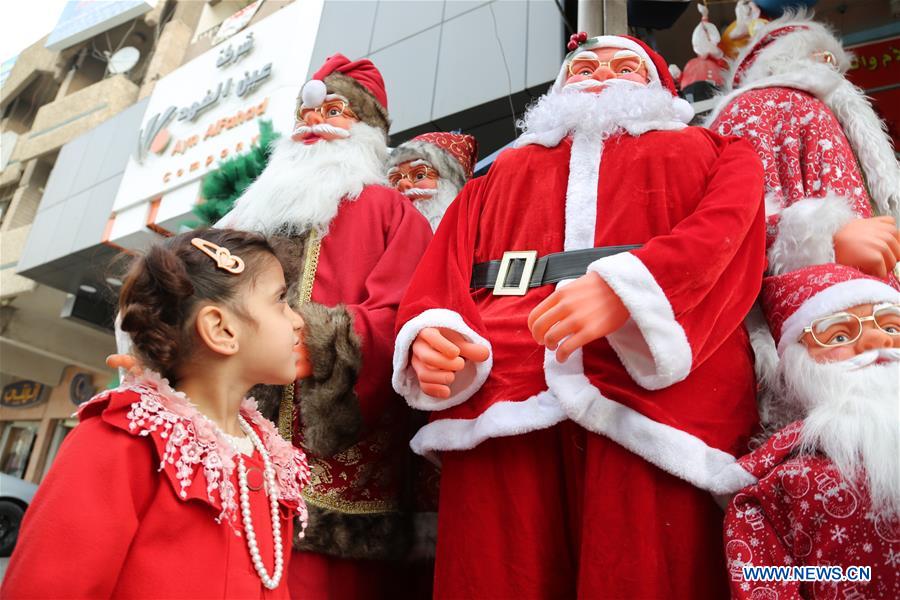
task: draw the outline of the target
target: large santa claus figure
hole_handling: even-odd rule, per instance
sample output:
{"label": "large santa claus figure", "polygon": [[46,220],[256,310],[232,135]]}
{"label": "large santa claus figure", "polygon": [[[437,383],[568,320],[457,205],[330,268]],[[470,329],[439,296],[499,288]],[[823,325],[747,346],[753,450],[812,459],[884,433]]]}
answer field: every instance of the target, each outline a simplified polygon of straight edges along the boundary
{"label": "large santa claus figure", "polygon": [[758,291],[764,266],[762,170],[753,149],[745,142],[686,125],[693,111],[677,96],[663,59],[636,38],[576,35],[554,86],[526,115],[518,147],[502,152],[486,176],[471,180],[448,210],[401,303],[394,359],[394,386],[414,408],[432,412],[432,419],[410,442],[419,454],[437,455],[442,464],[435,593],[438,598],[585,597],[706,598],[726,591],[721,537],[721,515],[709,495],[729,472],[741,483],[750,479],[734,462],[756,423],[754,379],[747,336],[741,324]]}
{"label": "large santa claus figure", "polygon": [[477,157],[477,142],[473,135],[448,132],[429,132],[415,137],[394,149],[389,160],[387,174],[390,184],[413,202],[416,207],[428,220],[435,231],[447,208],[465,184],[472,176]]}
{"label": "large santa claus figure", "polygon": [[737,56],[727,79],[727,92],[709,118],[710,128],[721,135],[735,135],[747,139],[760,155],[765,171],[769,271],[780,274],[807,265],[838,262],[884,278],[900,258],[900,236],[895,219],[900,218],[900,169],[884,127],[862,92],[844,77],[850,60],[837,38],[824,26],[801,14],[788,14],[759,28],[750,44]]}
{"label": "large santa claus figure", "polygon": [[263,232],[283,239],[291,259],[285,274],[298,280],[290,298],[305,321],[304,338],[313,373],[286,389],[269,388],[256,395],[275,405],[281,431],[307,450],[313,477],[305,495],[309,511],[309,526],[290,563],[289,582],[296,597],[321,598],[385,597],[398,583],[389,560],[400,558],[406,551],[408,528],[401,505],[407,437],[407,408],[391,388],[391,357],[394,325],[398,303],[432,235],[427,222],[402,195],[388,187],[384,174],[388,154],[386,139],[389,125],[385,90],[381,75],[369,60],[351,61],[339,54],[330,57],[303,87],[297,104],[294,134],[279,141],[265,170],[243,195],[220,225]]}
{"label": "large santa claus figure", "polygon": [[[780,389],[777,403],[767,413],[773,420],[766,426],[782,427],[761,446],[738,462],[757,481],[736,494],[728,507],[725,522],[725,543],[733,598],[752,599],[785,598],[900,598],[900,363],[900,292],[884,282],[842,265],[825,264],[766,279],[762,299],[767,318],[778,343]],[[776,580],[773,574],[760,578],[746,568],[766,566],[841,566],[849,581]],[[870,567],[869,578],[859,579],[847,567]],[[840,577],[842,573],[831,571],[829,578]]]}

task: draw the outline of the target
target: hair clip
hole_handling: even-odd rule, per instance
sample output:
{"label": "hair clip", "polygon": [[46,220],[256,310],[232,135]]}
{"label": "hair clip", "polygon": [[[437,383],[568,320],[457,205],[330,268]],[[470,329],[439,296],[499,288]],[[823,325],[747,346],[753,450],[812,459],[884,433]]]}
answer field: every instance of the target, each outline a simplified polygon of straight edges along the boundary
{"label": "hair clip", "polygon": [[244,269],[244,261],[239,257],[234,255],[226,248],[201,238],[192,238],[191,244],[216,261],[217,267],[234,274],[240,274]]}

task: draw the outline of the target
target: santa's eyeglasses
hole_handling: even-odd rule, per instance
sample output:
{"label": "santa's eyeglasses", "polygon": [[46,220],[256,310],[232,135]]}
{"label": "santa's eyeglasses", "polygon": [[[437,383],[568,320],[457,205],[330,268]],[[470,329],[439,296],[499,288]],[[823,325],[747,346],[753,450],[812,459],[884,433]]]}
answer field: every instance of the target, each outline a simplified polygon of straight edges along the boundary
{"label": "santa's eyeglasses", "polygon": [[585,52],[584,54],[574,57],[568,65],[568,70],[569,76],[581,75],[584,76],[592,76],[601,66],[606,66],[613,72],[616,78],[638,72],[645,62],[641,57],[635,54],[629,53],[620,56],[614,57],[608,61],[600,61],[599,58],[588,56]]}
{"label": "santa's eyeglasses", "polygon": [[404,179],[408,179],[413,185],[426,179],[439,179],[439,173],[427,164],[421,163],[410,168],[405,172],[396,167],[392,168],[388,173],[388,181],[392,187],[396,187]]}
{"label": "santa's eyeglasses", "polygon": [[316,111],[325,120],[341,116],[345,116],[357,118],[353,112],[349,107],[349,101],[341,98],[327,100],[320,106],[315,108],[303,106],[302,105],[297,109],[296,116],[298,120],[305,121],[307,116]]}
{"label": "santa's eyeglasses", "polygon": [[878,305],[871,316],[861,317],[852,313],[844,312],[834,314],[814,320],[803,332],[810,334],[814,342],[822,347],[836,347],[855,343],[861,337],[864,322],[872,321],[878,329],[892,336],[900,336],[900,304]]}

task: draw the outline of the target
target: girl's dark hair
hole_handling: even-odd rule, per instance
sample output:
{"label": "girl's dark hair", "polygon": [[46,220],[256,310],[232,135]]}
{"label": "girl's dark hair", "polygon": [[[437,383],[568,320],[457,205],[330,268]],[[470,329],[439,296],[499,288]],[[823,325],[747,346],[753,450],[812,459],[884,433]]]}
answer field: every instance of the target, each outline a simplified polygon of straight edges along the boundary
{"label": "girl's dark hair", "polygon": [[[154,369],[174,383],[177,379],[175,368],[193,349],[192,317],[198,303],[204,301],[228,303],[234,299],[240,286],[251,284],[267,256],[279,257],[271,244],[263,235],[228,229],[204,229],[181,234],[154,245],[143,255],[133,260],[124,281],[119,298],[120,328],[130,335],[137,355],[143,366]],[[225,248],[245,262],[243,273],[234,274],[218,267],[216,261],[191,243],[192,238],[200,238]]]}

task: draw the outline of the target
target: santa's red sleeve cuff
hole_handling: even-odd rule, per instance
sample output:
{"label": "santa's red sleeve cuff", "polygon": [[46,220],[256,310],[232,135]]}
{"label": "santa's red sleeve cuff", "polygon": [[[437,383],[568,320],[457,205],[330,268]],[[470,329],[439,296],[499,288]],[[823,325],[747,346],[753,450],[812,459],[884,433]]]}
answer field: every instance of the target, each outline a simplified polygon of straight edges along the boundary
{"label": "santa's red sleeve cuff", "polygon": [[[459,313],[445,309],[429,309],[406,322],[397,334],[394,351],[392,383],[395,391],[406,399],[410,406],[419,410],[436,411],[444,410],[463,403],[478,391],[486,380],[492,368],[493,355],[490,343],[466,324]],[[415,371],[409,363],[410,349],[420,331],[428,327],[445,328],[455,331],[471,342],[486,346],[491,351],[487,359],[479,364],[468,360],[463,370],[456,373],[449,398],[439,399],[427,395],[422,392]]]}

